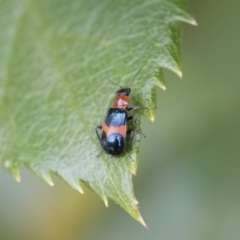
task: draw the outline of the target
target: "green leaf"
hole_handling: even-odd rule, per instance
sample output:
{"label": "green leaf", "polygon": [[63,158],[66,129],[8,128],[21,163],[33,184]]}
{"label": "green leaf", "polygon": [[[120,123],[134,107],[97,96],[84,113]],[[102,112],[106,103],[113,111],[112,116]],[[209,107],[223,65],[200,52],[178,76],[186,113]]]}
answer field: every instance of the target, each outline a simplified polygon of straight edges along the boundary
{"label": "green leaf", "polygon": [[[133,104],[151,107],[156,107],[155,85],[165,89],[165,85],[161,67],[167,68],[181,75],[180,52],[180,35],[178,21],[182,21],[195,24],[194,19],[189,15],[183,0],[114,1],[106,0],[99,1],[79,0],[0,0],[0,156],[1,162],[14,178],[20,181],[20,166],[23,164],[49,184],[53,185],[50,173],[56,174],[79,192],[83,192],[80,182],[84,183],[99,195],[108,206],[108,198],[119,204],[133,217],[145,225],[137,207],[137,201],[134,196],[132,184],[132,173],[136,173],[138,160],[140,135],[136,133],[128,153],[132,160],[131,162],[125,153],[119,158],[108,156],[104,153],[97,157],[101,149],[95,133],[95,126],[102,123],[107,110],[112,103],[116,87],[108,82],[106,78],[111,78],[115,82],[123,86],[128,85],[135,72],[143,66],[143,69],[134,82],[131,82]],[[138,111],[136,115],[139,120],[140,114],[154,120],[154,109]]]}

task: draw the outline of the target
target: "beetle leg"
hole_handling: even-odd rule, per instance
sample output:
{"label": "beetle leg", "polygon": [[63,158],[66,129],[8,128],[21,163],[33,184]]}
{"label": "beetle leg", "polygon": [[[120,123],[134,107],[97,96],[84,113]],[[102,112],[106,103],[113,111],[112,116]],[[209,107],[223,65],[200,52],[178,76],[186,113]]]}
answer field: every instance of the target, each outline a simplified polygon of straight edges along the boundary
{"label": "beetle leg", "polygon": [[133,117],[135,116],[129,116],[127,119],[127,121],[129,121],[135,118]]}
{"label": "beetle leg", "polygon": [[95,130],[99,141],[101,144],[101,139],[99,133],[97,129],[102,129],[102,127],[103,126],[99,125],[97,126],[96,126]]}
{"label": "beetle leg", "polygon": [[98,158],[103,151],[103,148],[101,139],[99,134],[98,129],[102,129],[102,125],[97,125],[99,126],[96,126],[95,130],[99,141],[102,147],[102,149],[98,155],[97,156]]}
{"label": "beetle leg", "polygon": [[127,134],[131,134],[130,139],[126,147],[126,152],[128,150],[133,140],[134,135],[134,131],[132,129],[128,129],[130,130],[127,130]]}
{"label": "beetle leg", "polygon": [[[136,118],[133,116],[129,116],[127,120],[130,121],[130,120],[134,120],[134,124],[136,125]],[[141,132],[137,130],[135,130],[134,131],[135,132],[136,132],[140,134],[144,137],[146,138],[146,136]],[[131,133],[128,131],[132,131],[134,130],[131,130],[128,130],[127,133],[128,134]],[[128,133],[128,132],[129,132],[129,133]]]}
{"label": "beetle leg", "polygon": [[127,156],[130,160],[131,161],[133,162],[133,160],[129,155],[126,150],[125,152]]}
{"label": "beetle leg", "polygon": [[156,108],[151,108],[143,106],[132,106],[128,108],[127,111],[130,111],[135,110],[140,108],[143,109],[154,109]]}

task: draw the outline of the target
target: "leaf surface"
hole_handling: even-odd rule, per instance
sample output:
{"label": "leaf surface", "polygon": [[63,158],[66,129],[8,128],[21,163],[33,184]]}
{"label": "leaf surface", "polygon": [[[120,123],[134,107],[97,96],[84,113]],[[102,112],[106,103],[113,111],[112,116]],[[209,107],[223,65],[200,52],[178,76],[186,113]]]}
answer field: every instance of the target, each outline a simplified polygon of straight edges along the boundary
{"label": "leaf surface", "polygon": [[[95,127],[103,122],[107,110],[112,103],[116,87],[109,83],[107,77],[123,87],[131,83],[133,105],[156,107],[156,97],[155,86],[159,86],[165,89],[165,85],[161,67],[167,68],[181,75],[180,52],[180,31],[178,21],[195,24],[194,20],[188,12],[183,0],[112,1],[108,0],[97,1],[81,0],[0,0],[0,134],[0,161],[14,178],[20,181],[20,167],[23,163],[32,171],[52,186],[51,173],[55,173],[75,189],[82,193],[81,181],[98,194],[108,206],[108,198],[119,204],[133,217],[145,225],[137,207],[137,201],[134,196],[132,182],[132,173],[136,173],[139,151],[140,134],[136,133],[128,153],[132,161],[124,154],[118,158],[107,156],[104,152],[97,157],[101,148],[95,133]],[[140,114],[154,120],[154,109],[137,112],[137,128],[140,129]],[[142,71],[132,83],[131,80],[136,71],[143,66]]]}

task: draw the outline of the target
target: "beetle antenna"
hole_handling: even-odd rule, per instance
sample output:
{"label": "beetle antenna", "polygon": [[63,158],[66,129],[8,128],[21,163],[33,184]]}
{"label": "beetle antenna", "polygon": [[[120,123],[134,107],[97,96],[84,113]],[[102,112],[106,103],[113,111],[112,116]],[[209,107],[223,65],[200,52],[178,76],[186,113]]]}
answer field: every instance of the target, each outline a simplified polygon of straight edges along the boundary
{"label": "beetle antenna", "polygon": [[[128,85],[132,85],[131,84],[135,79],[139,73],[142,69],[141,67],[135,74],[134,76]],[[111,80],[112,79],[107,78],[107,80],[111,82],[113,85],[117,86],[121,89],[122,89],[124,88]]]}
{"label": "beetle antenna", "polygon": [[131,84],[135,79],[139,73],[142,69],[142,66],[135,74],[134,76],[128,85],[132,85]]}
{"label": "beetle antenna", "polygon": [[117,86],[121,88],[119,89],[122,89],[122,87],[114,82],[108,78],[108,82],[109,80],[112,84]]}

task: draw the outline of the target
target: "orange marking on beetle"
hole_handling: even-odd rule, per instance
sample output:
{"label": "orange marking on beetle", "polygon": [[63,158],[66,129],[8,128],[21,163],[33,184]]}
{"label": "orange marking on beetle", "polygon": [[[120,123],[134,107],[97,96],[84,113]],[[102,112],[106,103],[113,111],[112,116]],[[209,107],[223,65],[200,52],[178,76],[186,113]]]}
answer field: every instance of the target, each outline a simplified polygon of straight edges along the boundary
{"label": "orange marking on beetle", "polygon": [[126,137],[126,133],[127,129],[126,125],[122,125],[118,127],[108,126],[104,123],[102,126],[102,130],[106,133],[107,137],[114,133],[119,133],[121,136]]}
{"label": "orange marking on beetle", "polygon": [[109,127],[104,123],[103,122],[102,129],[106,134],[107,134]]}
{"label": "orange marking on beetle", "polygon": [[119,108],[117,109],[127,110],[128,105],[129,107],[130,102],[130,98],[128,96],[124,95],[119,95],[117,96],[116,96],[114,101],[113,108]]}

